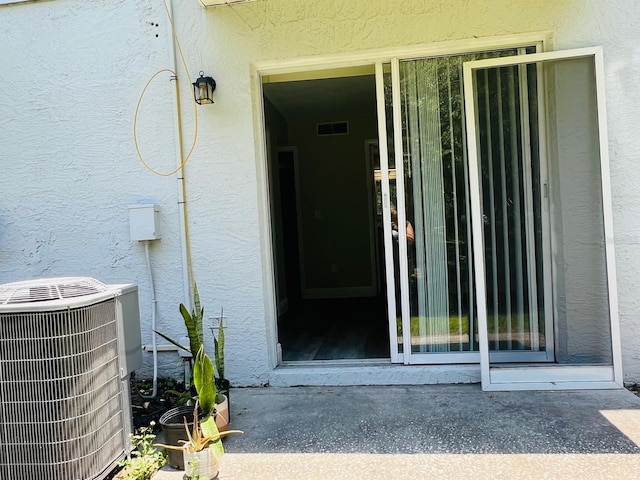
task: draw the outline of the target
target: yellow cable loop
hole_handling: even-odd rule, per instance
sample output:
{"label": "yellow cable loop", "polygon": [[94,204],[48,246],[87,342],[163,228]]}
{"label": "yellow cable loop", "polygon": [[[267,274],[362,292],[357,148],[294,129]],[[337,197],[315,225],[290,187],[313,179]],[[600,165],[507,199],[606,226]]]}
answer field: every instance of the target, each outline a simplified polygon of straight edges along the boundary
{"label": "yellow cable loop", "polygon": [[[137,155],[143,165],[154,174],[167,177],[172,175],[183,169],[183,168],[191,156],[196,146],[198,134],[198,115],[197,106],[194,101],[194,135],[192,144],[187,154],[181,160],[180,165],[170,172],[161,172],[153,168],[145,161],[140,149],[137,134],[137,123],[139,111],[143,98],[152,81],[160,74],[164,72],[168,72],[172,74],[176,82],[178,82],[178,77],[177,72],[167,68],[163,68],[152,75],[145,86],[138,100],[135,111],[134,120],[134,142]],[[188,74],[189,70],[179,41],[173,20],[167,5],[166,0],[163,0],[165,9],[172,31],[173,36],[180,55],[185,72]],[[182,158],[182,147],[179,152]]]}
{"label": "yellow cable loop", "polygon": [[153,173],[160,176],[170,176],[182,169],[190,157],[195,147],[197,139],[198,119],[197,110],[194,106],[195,113],[194,115],[195,121],[195,130],[193,142],[187,156],[182,159],[180,165],[171,171],[169,172],[161,172],[155,169],[146,162],[140,150],[137,134],[137,124],[140,106],[146,91],[155,78],[162,73],[167,72],[172,74],[177,79],[176,73],[170,69],[166,68],[157,71],[149,80],[145,86],[140,96],[136,106],[133,125],[134,132],[134,142],[136,151],[139,159],[144,166]]}
{"label": "yellow cable loop", "polygon": [[[194,101],[194,135],[192,144],[186,156],[183,157],[182,128],[180,98],[177,72],[168,68],[164,68],[153,74],[146,84],[141,93],[136,106],[133,124],[133,133],[136,152],[140,161],[148,170],[157,175],[167,177],[172,175],[180,171],[182,175],[180,179],[182,192],[183,205],[185,245],[189,281],[193,284],[194,280],[187,207],[187,194],[184,167],[194,151],[197,142],[198,132],[198,112],[196,103]],[[179,125],[178,132],[178,139],[181,162],[175,169],[169,172],[161,172],[153,168],[145,161],[140,149],[137,133],[137,124],[140,107],[146,91],[155,78],[163,72],[167,72],[171,74],[176,82],[176,97],[178,121]],[[185,71],[188,75],[189,71],[178,37],[172,17],[167,4],[165,0],[163,0],[165,9],[172,31],[172,35],[178,50]]]}

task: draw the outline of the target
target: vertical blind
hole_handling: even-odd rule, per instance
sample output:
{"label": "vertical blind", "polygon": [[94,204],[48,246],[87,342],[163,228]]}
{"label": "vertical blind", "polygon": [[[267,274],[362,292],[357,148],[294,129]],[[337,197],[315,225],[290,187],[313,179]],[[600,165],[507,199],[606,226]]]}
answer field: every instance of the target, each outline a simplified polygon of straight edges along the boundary
{"label": "vertical blind", "polygon": [[[474,316],[475,307],[472,262],[470,203],[462,79],[462,62],[483,58],[516,55],[517,49],[406,61],[400,63],[404,160],[405,204],[407,220],[414,228],[416,240],[408,242],[409,299],[411,316],[412,353],[477,351]],[[541,341],[538,305],[541,301],[540,212],[538,155],[532,146],[537,145],[535,109],[536,95],[535,74],[512,67],[484,73],[477,78],[477,102],[481,157],[480,164],[487,295],[491,348],[495,350],[537,350]]]}

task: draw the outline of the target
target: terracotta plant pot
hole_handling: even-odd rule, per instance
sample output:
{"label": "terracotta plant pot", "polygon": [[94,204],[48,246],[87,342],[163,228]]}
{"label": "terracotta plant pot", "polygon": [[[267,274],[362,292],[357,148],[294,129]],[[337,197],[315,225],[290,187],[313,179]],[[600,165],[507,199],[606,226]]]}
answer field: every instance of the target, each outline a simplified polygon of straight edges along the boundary
{"label": "terracotta plant pot", "polygon": [[229,423],[230,419],[229,410],[229,403],[228,398],[225,394],[220,394],[224,399],[221,403],[216,403],[215,408],[216,413],[215,420],[216,425],[219,431],[222,432],[229,430]]}
{"label": "terracotta plant pot", "polygon": [[194,477],[202,480],[207,479],[212,480],[217,477],[219,469],[219,462],[214,453],[213,449],[209,448],[205,448],[204,450],[196,452],[189,452],[185,449],[183,452],[183,457],[185,468],[185,474],[186,478],[190,478]]}

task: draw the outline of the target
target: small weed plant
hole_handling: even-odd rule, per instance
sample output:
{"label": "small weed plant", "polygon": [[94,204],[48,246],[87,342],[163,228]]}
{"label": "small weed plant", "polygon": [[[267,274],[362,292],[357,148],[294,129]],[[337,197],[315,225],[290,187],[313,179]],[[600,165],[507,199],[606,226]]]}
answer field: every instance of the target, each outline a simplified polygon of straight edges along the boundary
{"label": "small weed plant", "polygon": [[124,480],[150,480],[156,471],[160,469],[167,461],[167,456],[164,452],[156,450],[153,445],[156,435],[152,432],[156,422],[151,422],[148,427],[141,427],[136,430],[135,434],[131,435],[130,439],[133,449],[129,457],[118,464],[124,468],[125,476],[121,478]]}

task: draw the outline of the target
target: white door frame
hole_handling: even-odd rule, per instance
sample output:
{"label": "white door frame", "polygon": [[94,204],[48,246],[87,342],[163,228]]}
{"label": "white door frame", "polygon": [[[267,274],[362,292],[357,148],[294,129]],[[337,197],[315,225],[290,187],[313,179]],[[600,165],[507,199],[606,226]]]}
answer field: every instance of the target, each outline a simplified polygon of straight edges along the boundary
{"label": "white door frame", "polygon": [[[256,62],[251,67],[252,87],[254,102],[254,129],[256,136],[256,148],[259,206],[259,228],[262,233],[261,240],[263,283],[265,293],[265,306],[270,366],[275,367],[282,361],[278,353],[277,326],[277,308],[275,300],[275,280],[274,276],[270,208],[263,95],[262,81],[271,75],[292,74],[294,79],[298,73],[336,68],[375,65],[378,114],[379,139],[385,139],[379,143],[381,161],[383,198],[383,215],[385,244],[390,244],[391,236],[390,222],[388,152],[386,141],[386,117],[379,112],[384,112],[384,85],[382,65],[393,61],[396,65],[394,69],[398,71],[399,59],[422,58],[443,55],[453,55],[497,49],[537,45],[539,50],[551,44],[550,33],[545,31],[447,41],[411,46],[405,46],[291,59]],[[392,363],[450,364],[479,363],[479,352],[461,353],[423,354],[405,359],[398,349],[394,284],[392,275],[390,282],[387,276],[387,289],[391,358]],[[408,313],[403,316],[403,331],[409,331],[408,300],[408,280],[405,275],[406,306],[401,308]],[[386,272],[393,272],[393,253],[385,250]],[[403,340],[403,348],[410,353],[410,338]]]}

